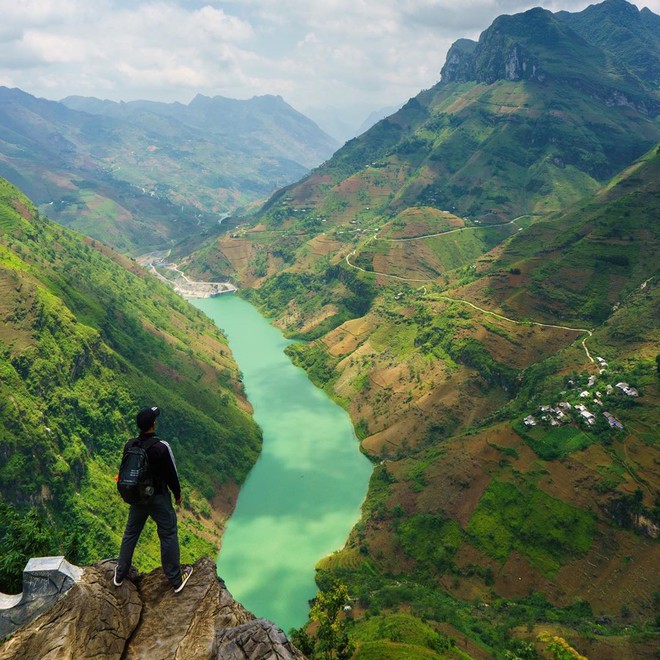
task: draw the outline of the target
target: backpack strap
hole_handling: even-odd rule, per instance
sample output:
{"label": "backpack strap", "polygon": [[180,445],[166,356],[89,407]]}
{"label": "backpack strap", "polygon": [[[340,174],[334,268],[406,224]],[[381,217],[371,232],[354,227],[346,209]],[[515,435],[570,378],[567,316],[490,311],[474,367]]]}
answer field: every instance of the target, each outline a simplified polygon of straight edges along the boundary
{"label": "backpack strap", "polygon": [[142,445],[142,446],[145,451],[146,451],[160,441],[160,438],[154,436],[150,438]]}
{"label": "backpack strap", "polygon": [[134,438],[131,443],[130,447],[134,447],[139,446],[146,451],[160,441],[160,438],[155,436],[150,437],[145,442],[140,444],[140,437]]}

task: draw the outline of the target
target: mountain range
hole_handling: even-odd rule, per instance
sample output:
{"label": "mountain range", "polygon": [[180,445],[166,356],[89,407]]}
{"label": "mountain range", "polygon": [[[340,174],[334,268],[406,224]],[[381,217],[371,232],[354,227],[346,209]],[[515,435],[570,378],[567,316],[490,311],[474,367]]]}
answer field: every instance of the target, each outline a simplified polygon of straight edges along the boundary
{"label": "mountain range", "polygon": [[[449,51],[439,82],[347,144],[305,177],[278,190],[262,205],[187,244],[202,246],[179,264],[192,278],[237,281],[243,294],[295,341],[286,351],[351,416],[362,449],[375,465],[361,517],[342,549],[318,563],[318,587],[345,584],[352,599],[345,625],[357,649],[354,658],[649,658],[656,650],[660,513],[657,429],[660,425],[658,248],[660,215],[659,16],[620,0],[608,0],[577,13],[535,10],[496,19],[477,41],[459,39]],[[260,440],[224,339],[201,316],[124,256],[48,221],[15,188],[3,183],[0,211],[3,336],[1,514],[12,525],[7,536],[18,548],[27,528],[43,541],[43,519],[56,525],[60,546],[71,545],[76,562],[116,544],[117,516],[103,503],[118,439],[129,431],[130,412],[153,386],[174,413],[164,430],[191,456],[182,469],[191,489],[188,551],[206,550],[214,541],[224,514],[255,457]],[[97,125],[131,127],[131,142],[155,153],[174,148],[164,127],[196,132],[226,100],[197,98],[189,108],[149,103],[119,104],[72,97],[59,105],[25,98],[14,108],[36,103],[31,129],[3,120],[3,163],[39,162],[32,147],[49,145],[45,182],[74,166],[85,172],[93,150],[77,149],[73,135],[95,135]],[[200,185],[175,167],[185,156],[175,151],[152,174],[178,191]],[[205,462],[186,439],[207,431],[224,440]],[[50,133],[72,112],[83,124]],[[133,249],[165,244],[133,238]],[[125,234],[104,211],[107,231]],[[213,481],[217,473],[231,475],[225,484]],[[219,386],[224,406],[212,404]],[[44,454],[30,451],[37,437]],[[27,524],[15,516],[31,509]],[[296,641],[316,631],[296,632]]]}
{"label": "mountain range", "polygon": [[36,98],[17,89],[0,88],[0,174],[26,192],[51,218],[131,254],[170,247],[193,234],[202,238],[216,231],[218,222],[241,206],[262,199],[279,186],[293,182],[331,154],[337,144],[308,119],[286,104],[281,97],[263,96],[244,101],[199,95],[188,105],[140,101],[122,103],[72,96],[59,103]]}
{"label": "mountain range", "polygon": [[657,582],[649,578],[657,561],[658,509],[657,434],[660,393],[657,372],[658,323],[659,95],[653,75],[658,59],[658,16],[618,0],[609,0],[576,14],[538,9],[497,19],[478,41],[460,40],[449,51],[440,82],[346,145],[307,177],[279,191],[245,223],[189,258],[188,269],[202,277],[232,274],[243,286],[242,292],[291,336],[303,340],[288,351],[318,385],[350,412],[363,450],[376,464],[361,518],[344,548],[319,564],[318,584],[342,581],[360,606],[351,635],[371,657],[394,657],[413,646],[420,657],[445,643],[433,635],[446,634],[472,657],[552,657],[554,643],[593,658],[637,658],[652,653]]}

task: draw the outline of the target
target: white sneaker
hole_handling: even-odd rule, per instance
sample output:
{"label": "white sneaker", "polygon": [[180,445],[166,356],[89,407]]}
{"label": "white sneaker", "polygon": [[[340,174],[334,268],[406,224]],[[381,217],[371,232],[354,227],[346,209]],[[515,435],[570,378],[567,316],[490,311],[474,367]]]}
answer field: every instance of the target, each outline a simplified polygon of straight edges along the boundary
{"label": "white sneaker", "polygon": [[117,576],[117,572],[118,566],[116,566],[115,569],[113,577],[113,583],[115,587],[120,587],[123,583],[123,579],[118,581]]}
{"label": "white sneaker", "polygon": [[174,593],[178,593],[182,591],[187,582],[191,576],[193,572],[193,567],[188,567],[182,571],[182,582],[180,586],[174,589]]}

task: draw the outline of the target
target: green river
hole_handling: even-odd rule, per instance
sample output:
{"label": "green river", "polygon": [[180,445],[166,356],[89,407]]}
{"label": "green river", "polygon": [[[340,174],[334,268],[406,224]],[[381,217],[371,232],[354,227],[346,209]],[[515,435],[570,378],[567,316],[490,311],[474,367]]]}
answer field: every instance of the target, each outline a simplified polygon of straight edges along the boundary
{"label": "green river", "polygon": [[352,526],[357,522],[371,472],[371,464],[360,452],[349,416],[310,381],[302,369],[295,367],[283,351],[290,342],[250,304],[235,295],[224,295],[217,297],[190,301],[209,316],[226,335],[235,358],[242,372],[247,396],[254,409],[254,416],[263,431],[263,451],[240,492],[236,509],[226,528],[218,561],[218,569],[232,595],[257,616],[273,620],[285,631],[303,624],[308,616],[308,600],[315,596],[314,567],[318,560],[342,547]]}

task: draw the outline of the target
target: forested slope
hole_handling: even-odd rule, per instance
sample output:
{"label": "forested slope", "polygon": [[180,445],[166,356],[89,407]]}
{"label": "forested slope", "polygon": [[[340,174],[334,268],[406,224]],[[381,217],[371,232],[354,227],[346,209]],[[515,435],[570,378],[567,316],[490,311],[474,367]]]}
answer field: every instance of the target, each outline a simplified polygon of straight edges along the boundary
{"label": "forested slope", "polygon": [[[22,570],[19,548],[24,541],[43,546],[31,550],[37,554],[66,552],[72,560],[83,563],[116,553],[127,509],[115,491],[114,477],[124,442],[135,434],[135,412],[145,405],[161,406],[159,433],[172,444],[185,485],[182,542],[185,557],[217,547],[221,513],[212,514],[210,502],[214,497],[225,515],[233,503],[235,485],[243,481],[260,448],[260,432],[252,420],[226,341],[203,315],[128,259],[39,215],[29,200],[4,180],[0,184],[0,496],[3,548],[18,550],[3,554],[4,578],[13,569]],[[141,566],[149,566],[159,557],[153,533],[147,554],[141,554]]]}

